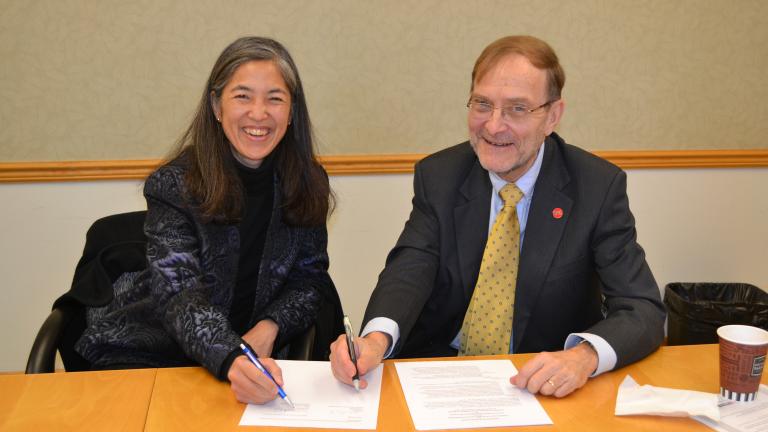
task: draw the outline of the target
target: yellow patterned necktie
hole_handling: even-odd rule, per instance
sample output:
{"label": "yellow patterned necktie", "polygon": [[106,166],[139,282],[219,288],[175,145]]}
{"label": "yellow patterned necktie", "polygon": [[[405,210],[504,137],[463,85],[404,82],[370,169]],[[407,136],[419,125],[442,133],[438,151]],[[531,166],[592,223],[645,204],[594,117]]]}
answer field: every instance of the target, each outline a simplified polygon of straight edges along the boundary
{"label": "yellow patterned necktie", "polygon": [[512,328],[516,282],[518,266],[520,230],[516,207],[523,194],[515,184],[509,183],[500,190],[499,194],[504,203],[503,207],[496,218],[486,244],[477,283],[464,319],[459,355],[488,355],[508,353]]}

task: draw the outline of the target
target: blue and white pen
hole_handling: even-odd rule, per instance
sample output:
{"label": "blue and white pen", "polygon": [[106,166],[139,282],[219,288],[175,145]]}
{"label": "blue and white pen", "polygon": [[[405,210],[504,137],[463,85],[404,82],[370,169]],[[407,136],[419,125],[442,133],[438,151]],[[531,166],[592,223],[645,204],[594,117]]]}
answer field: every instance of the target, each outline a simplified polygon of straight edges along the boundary
{"label": "blue and white pen", "polygon": [[295,406],[288,397],[284,390],[277,383],[273,377],[270,373],[261,363],[249,347],[244,344],[240,344],[240,348],[249,360],[263,373],[271,380],[274,382],[277,387],[278,393],[281,398],[293,409]]}

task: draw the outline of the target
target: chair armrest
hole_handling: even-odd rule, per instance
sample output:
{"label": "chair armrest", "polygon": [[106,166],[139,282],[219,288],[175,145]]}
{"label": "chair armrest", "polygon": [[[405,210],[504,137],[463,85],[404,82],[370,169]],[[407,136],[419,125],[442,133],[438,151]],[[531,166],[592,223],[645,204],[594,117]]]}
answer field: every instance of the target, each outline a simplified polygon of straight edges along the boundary
{"label": "chair armrest", "polygon": [[287,358],[291,360],[310,360],[312,351],[314,346],[315,335],[316,331],[314,324],[302,334],[298,336],[289,344]]}
{"label": "chair armrest", "polygon": [[38,332],[30,352],[26,368],[26,374],[47,373],[54,372],[57,347],[62,336],[65,325],[69,318],[69,309],[55,308],[51,312],[40,328]]}

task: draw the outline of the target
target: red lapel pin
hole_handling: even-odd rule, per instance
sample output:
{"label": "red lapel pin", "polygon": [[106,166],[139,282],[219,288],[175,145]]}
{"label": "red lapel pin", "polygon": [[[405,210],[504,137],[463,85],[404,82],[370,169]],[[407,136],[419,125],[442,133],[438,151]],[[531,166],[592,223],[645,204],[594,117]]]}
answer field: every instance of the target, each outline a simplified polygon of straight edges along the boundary
{"label": "red lapel pin", "polygon": [[563,211],[562,209],[558,207],[559,208],[554,208],[552,211],[552,216],[556,219],[561,219],[563,216]]}

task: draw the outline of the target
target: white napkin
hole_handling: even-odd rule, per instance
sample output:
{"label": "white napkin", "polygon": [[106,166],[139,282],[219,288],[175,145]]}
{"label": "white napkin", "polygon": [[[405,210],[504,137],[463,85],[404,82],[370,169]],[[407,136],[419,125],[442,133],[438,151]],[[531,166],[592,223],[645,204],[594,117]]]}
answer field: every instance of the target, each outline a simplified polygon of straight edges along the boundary
{"label": "white napkin", "polygon": [[717,421],[721,420],[718,405],[718,395],[714,393],[707,393],[695,391],[672,389],[644,385],[640,386],[631,376],[627,376],[619,387],[616,402],[615,415],[656,415],[661,416],[684,417],[700,415]]}

